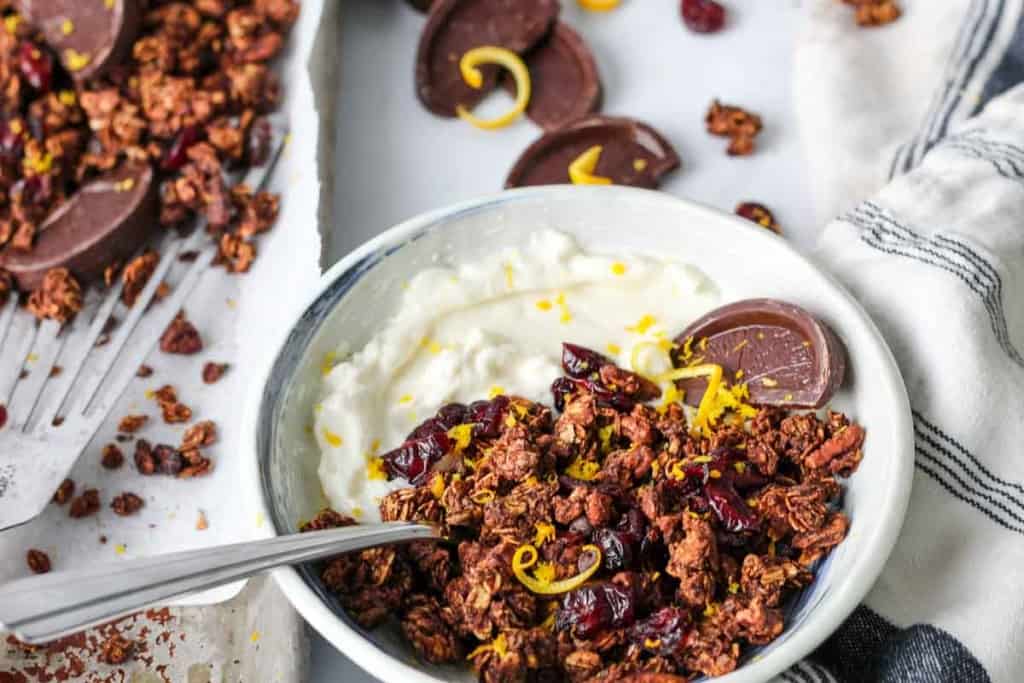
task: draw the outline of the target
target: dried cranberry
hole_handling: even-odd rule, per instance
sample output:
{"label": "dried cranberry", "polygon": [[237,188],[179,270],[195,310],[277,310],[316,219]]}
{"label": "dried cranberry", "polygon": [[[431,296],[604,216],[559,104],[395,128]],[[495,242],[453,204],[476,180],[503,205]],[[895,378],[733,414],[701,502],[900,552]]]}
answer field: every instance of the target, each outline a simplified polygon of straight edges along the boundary
{"label": "dried cranberry", "polygon": [[649,649],[653,649],[660,656],[672,656],[686,646],[691,630],[692,623],[689,612],[683,608],[669,606],[661,609],[642,621],[636,623],[629,631],[629,638],[632,642]]}
{"label": "dried cranberry", "polygon": [[726,13],[724,7],[714,0],[681,0],[681,10],[683,21],[690,30],[699,33],[713,33],[721,30],[724,26]]}
{"label": "dried cranberry", "polygon": [[23,155],[24,144],[24,140],[22,136],[14,132],[9,121],[4,127],[2,133],[0,133],[0,161],[7,163],[17,163]]}
{"label": "dried cranberry", "polygon": [[425,480],[431,466],[445,455],[451,445],[449,437],[443,432],[437,432],[421,438],[407,441],[398,448],[387,453],[382,456],[388,474],[390,478],[400,477],[404,478],[414,485],[419,485]]}
{"label": "dried cranberry", "polygon": [[0,404],[0,430],[4,427],[7,421],[8,417],[8,412],[6,407],[4,404]]}
{"label": "dried cranberry", "polygon": [[630,508],[627,512],[622,515],[616,527],[616,529],[629,537],[631,543],[639,543],[645,536],[647,532],[647,524],[642,511],[637,508]]}
{"label": "dried cranberry", "polygon": [[259,167],[266,163],[270,153],[272,137],[272,130],[268,119],[264,117],[257,117],[249,128],[247,139],[247,161],[250,166]]}
{"label": "dried cranberry", "polygon": [[571,379],[562,377],[555,379],[551,386],[551,390],[553,397],[554,406],[559,412],[564,411],[565,404],[567,397],[576,391],[576,386]]}
{"label": "dried cranberry", "polygon": [[748,465],[743,472],[734,472],[731,476],[731,480],[735,488],[741,491],[745,491],[762,487],[768,483],[768,478],[755,471]]}
{"label": "dried cranberry", "polygon": [[447,429],[449,429],[465,422],[468,414],[468,410],[466,406],[460,403],[449,403],[438,410],[436,417],[439,423]]}
{"label": "dried cranberry", "polygon": [[608,629],[627,628],[635,622],[636,598],[632,591],[611,583],[604,583],[599,585],[586,586],[571,592],[565,596],[556,617],[556,629],[561,630],[571,630],[577,638],[589,639]]}
{"label": "dried cranberry", "polygon": [[570,523],[568,528],[570,532],[584,534],[582,535],[589,536],[593,531],[593,527],[585,515],[581,515]]}
{"label": "dried cranberry", "polygon": [[751,510],[726,478],[725,480],[711,480],[705,486],[705,492],[709,505],[726,530],[734,532],[741,532],[754,530],[759,527],[760,521],[756,514]]}
{"label": "dried cranberry", "polygon": [[203,136],[203,130],[197,125],[191,125],[183,128],[174,139],[166,151],[161,162],[161,168],[166,171],[176,171],[183,167],[188,161],[187,152],[190,147],[201,140]]}
{"label": "dried cranberry", "polygon": [[431,417],[420,424],[406,437],[406,441],[411,441],[421,439],[433,434],[440,432],[446,432],[446,429],[436,417]]}
{"label": "dried cranberry", "polygon": [[564,371],[571,378],[579,379],[595,375],[603,365],[613,364],[611,360],[605,356],[593,350],[563,341],[563,347],[561,363]]}
{"label": "dried cranberry", "polygon": [[475,424],[473,437],[496,438],[501,434],[501,429],[510,400],[507,396],[499,395],[488,401],[476,401],[469,406],[468,411],[467,421]]}
{"label": "dried cranberry", "polygon": [[45,49],[30,42],[26,41],[20,44],[18,55],[18,69],[25,81],[36,91],[40,93],[49,92],[52,86],[53,74],[53,59]]}
{"label": "dried cranberry", "polygon": [[52,184],[52,177],[49,175],[35,175],[19,179],[12,187],[10,191],[11,196],[20,196],[20,202],[24,205],[38,205],[48,202],[51,198],[53,189]]}
{"label": "dried cranberry", "polygon": [[594,542],[602,551],[603,568],[610,571],[616,571],[629,568],[633,565],[634,558],[633,547],[633,540],[628,534],[607,528],[595,530],[592,537]]}
{"label": "dried cranberry", "polygon": [[710,456],[712,460],[708,462],[689,465],[684,471],[687,479],[698,479],[702,483],[706,483],[711,477],[711,471],[717,472],[720,476],[733,470],[733,465],[738,459],[735,453],[729,449],[720,447],[715,449]]}

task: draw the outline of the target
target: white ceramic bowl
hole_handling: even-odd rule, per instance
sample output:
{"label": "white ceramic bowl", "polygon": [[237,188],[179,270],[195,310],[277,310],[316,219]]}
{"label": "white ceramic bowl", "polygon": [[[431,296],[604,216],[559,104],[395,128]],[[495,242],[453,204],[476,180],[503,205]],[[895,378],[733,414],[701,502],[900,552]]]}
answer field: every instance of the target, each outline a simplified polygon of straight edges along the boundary
{"label": "white ceramic bowl", "polygon": [[[558,186],[510,191],[427,213],[396,226],[349,254],[324,275],[307,308],[283,338],[255,383],[262,390],[248,402],[242,453],[253,454],[245,486],[257,492],[267,534],[289,534],[325,504],[317,476],[318,448],[307,430],[318,393],[323,355],[344,340],[352,350],[360,348],[395,308],[402,282],[426,265],[466,261],[503,247],[521,244],[528,233],[546,227],[573,234],[587,250],[606,254],[644,253],[696,264],[720,287],[723,303],[750,297],[776,297],[802,305],[827,322],[845,342],[849,355],[847,382],[833,403],[867,427],[866,455],[857,473],[846,484],[844,507],[852,522],[848,536],[819,567],[815,581],[792,602],[782,637],[746,656],[738,670],[720,679],[724,683],[765,681],[810,653],[851,613],[877,579],[901,527],[909,495],[913,468],[912,433],[908,400],[897,366],[878,330],[850,294],[777,236],[744,220],[656,192],[624,188]],[[468,668],[434,666],[418,662],[395,628],[383,627],[369,633],[354,624],[320,583],[313,567],[278,569],[276,579],[295,607],[324,637],[370,673],[384,681],[422,682],[474,680]]]}

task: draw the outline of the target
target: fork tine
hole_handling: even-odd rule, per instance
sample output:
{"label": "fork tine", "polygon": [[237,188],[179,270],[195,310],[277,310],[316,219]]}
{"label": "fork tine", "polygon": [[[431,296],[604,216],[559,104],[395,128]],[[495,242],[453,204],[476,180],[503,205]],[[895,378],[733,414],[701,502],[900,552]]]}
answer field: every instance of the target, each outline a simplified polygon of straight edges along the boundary
{"label": "fork tine", "polygon": [[[177,253],[193,249],[200,244],[205,235],[206,220],[201,220],[199,225],[188,240],[173,254],[165,254],[129,313],[111,340],[96,373],[90,377],[83,394],[84,402],[78,404],[84,415],[92,414],[97,395],[104,382],[110,375],[116,363],[124,362],[118,379],[106,393],[113,400],[104,402],[104,409],[112,408],[112,401],[117,398],[127,385],[136,368],[142,363],[152,348],[152,344],[138,344],[122,353],[123,348],[146,312],[145,328],[153,332],[152,336],[158,335],[169,325],[198,281],[200,275],[211,263],[217,252],[217,245],[210,245],[203,248],[199,256],[191,265],[186,276],[167,300],[147,312],[160,283],[173,262]],[[275,167],[284,146],[284,137],[279,119],[271,124],[274,129],[274,148],[266,163],[262,166],[249,169],[242,181],[255,190],[260,188],[266,183]]]}
{"label": "fork tine", "polygon": [[[162,250],[160,261],[133,305],[104,348],[95,368],[90,368],[90,373],[84,380],[81,394],[75,405],[75,412],[87,413],[97,393],[113,367],[121,358],[120,352],[136,327],[141,317],[145,314],[159,286],[176,260],[179,253],[197,243],[199,236],[205,234],[204,225],[200,225],[189,239],[183,245],[180,241],[165,246]],[[132,369],[133,374],[137,368],[137,363]]]}
{"label": "fork tine", "polygon": [[[68,395],[79,376],[85,363],[120,299],[120,295],[123,285],[119,278],[104,294],[103,300],[99,303],[91,320],[87,323],[87,317],[81,313],[76,317],[67,333],[68,341],[65,345],[68,350],[67,358],[62,358],[63,372],[55,379],[53,391],[47,404],[43,409],[38,419],[38,424],[43,427],[51,424],[60,411]],[[87,305],[87,310],[94,308]]]}
{"label": "fork tine", "polygon": [[18,383],[11,399],[9,409],[9,416],[13,428],[20,428],[27,424],[43,390],[58,355],[68,335],[61,335],[61,324],[53,320],[45,320],[40,323],[34,344],[31,352],[34,356],[29,375]]}
{"label": "fork tine", "polygon": [[27,355],[35,339],[38,327],[36,319],[29,315],[19,315],[14,317],[0,357],[4,359],[0,366],[0,403],[9,403],[9,399],[20,379],[20,375],[25,363]]}

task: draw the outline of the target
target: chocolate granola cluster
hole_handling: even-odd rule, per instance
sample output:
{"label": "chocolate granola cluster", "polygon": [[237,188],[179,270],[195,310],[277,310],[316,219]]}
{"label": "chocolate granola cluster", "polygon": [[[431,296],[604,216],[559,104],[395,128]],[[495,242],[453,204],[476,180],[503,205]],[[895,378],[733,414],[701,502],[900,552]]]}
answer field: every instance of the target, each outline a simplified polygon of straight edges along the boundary
{"label": "chocolate granola cluster", "polygon": [[[265,162],[271,143],[270,125],[264,116],[278,105],[282,88],[269,63],[282,49],[284,37],[300,11],[297,0],[195,0],[143,2],[141,26],[127,58],[89,79],[69,66],[66,50],[60,53],[44,41],[43,34],[17,11],[19,3],[0,0],[3,25],[0,29],[0,91],[0,250],[32,251],[40,225],[87,182],[129,160],[148,164],[158,171],[160,183],[159,214],[151,218],[170,228],[182,226],[199,214],[206,218],[222,249],[219,261],[235,272],[247,270],[256,253],[250,238],[272,226],[278,211],[278,197],[240,185],[228,186],[224,172]],[[63,319],[74,312],[74,301],[66,301],[50,282],[33,313]],[[155,265],[147,261],[125,271],[125,303],[130,305]],[[10,279],[0,272],[0,297],[11,288]],[[61,280],[73,282],[79,274],[62,270]],[[65,20],[65,34],[77,30],[70,20]],[[92,55],[78,55],[83,70]]]}
{"label": "chocolate granola cluster", "polygon": [[[660,399],[659,387],[588,350],[568,345],[562,361],[567,374],[551,387],[560,413],[522,398],[502,396],[468,405],[448,404],[379,462],[390,476],[405,478],[414,485],[386,495],[379,507],[384,520],[422,520],[440,525],[451,542],[376,548],[333,558],[322,570],[322,580],[361,625],[371,628],[397,614],[404,634],[423,660],[436,663],[470,660],[481,681],[614,681],[639,672],[720,675],[735,669],[745,647],[768,643],[783,633],[785,600],[812,580],[815,563],[843,540],[850,522],[838,508],[842,489],[835,476],[849,476],[859,464],[864,430],[841,414],[788,413],[778,408],[744,406],[701,428],[678,402]],[[355,521],[328,509],[302,529],[309,530],[351,524]]]}

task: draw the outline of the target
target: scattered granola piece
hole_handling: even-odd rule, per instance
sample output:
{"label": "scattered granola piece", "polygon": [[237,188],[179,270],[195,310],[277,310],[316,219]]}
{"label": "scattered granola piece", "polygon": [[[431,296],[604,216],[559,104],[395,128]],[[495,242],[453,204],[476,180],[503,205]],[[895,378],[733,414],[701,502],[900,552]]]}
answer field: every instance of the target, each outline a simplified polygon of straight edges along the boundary
{"label": "scattered granola piece", "polygon": [[135,433],[145,425],[149,418],[147,415],[137,414],[125,415],[119,422],[118,427],[118,431],[122,433],[131,434]]}
{"label": "scattered granola piece", "polygon": [[200,336],[194,325],[185,318],[183,312],[179,314],[171,323],[160,339],[160,349],[166,353],[190,355],[197,353],[202,350],[203,344]]}
{"label": "scattered granola piece", "polygon": [[217,435],[215,423],[209,420],[205,420],[197,423],[188,428],[185,433],[179,450],[185,451],[195,449],[201,446],[207,446],[212,444],[216,441]]}
{"label": "scattered granola piece", "polygon": [[191,418],[192,412],[190,408],[179,401],[175,389],[170,385],[164,385],[155,392],[155,397],[161,410],[164,421],[169,424],[185,422]]}
{"label": "scattered granola piece", "polygon": [[736,214],[768,229],[781,236],[782,232],[772,213],[768,208],[761,204],[752,202],[743,202],[736,207],[735,212]]}
{"label": "scattered granola piece", "polygon": [[199,510],[197,516],[196,527],[195,527],[197,531],[203,531],[209,528],[208,520],[205,514],[202,510]]}
{"label": "scattered granola piece", "polygon": [[178,473],[178,478],[190,478],[207,474],[212,468],[212,462],[207,458],[203,456],[197,448],[179,451],[179,453],[184,465]]}
{"label": "scattered granola piece", "polygon": [[146,378],[152,376],[153,372],[153,368],[144,364],[140,365],[135,375],[140,378]]}
{"label": "scattered granola piece", "polygon": [[51,378],[59,376],[63,371],[63,367],[59,365],[53,365],[50,370],[49,375]]}
{"label": "scattered granola piece", "polygon": [[79,284],[66,268],[56,268],[47,272],[38,288],[29,297],[27,306],[29,311],[40,319],[52,319],[62,323],[67,322],[81,309],[83,304],[81,288]]}
{"label": "scattered granola piece", "polygon": [[120,516],[126,516],[133,515],[144,506],[144,502],[142,498],[135,494],[130,492],[125,492],[115,497],[111,503],[111,507],[115,513]]}
{"label": "scattered granola piece", "polygon": [[754,150],[754,139],[760,132],[762,128],[762,122],[759,116],[736,106],[722,104],[716,99],[712,103],[706,116],[706,124],[708,132],[714,135],[730,138],[730,143],[727,149],[728,154],[734,156],[750,155]]}
{"label": "scattered granola piece", "polygon": [[209,384],[217,383],[229,367],[229,363],[222,363],[208,362],[204,364],[202,372],[202,379],[204,383]]}
{"label": "scattered granola piece", "polygon": [[71,500],[69,511],[70,518],[83,518],[94,514],[99,511],[100,507],[99,493],[97,489],[87,489],[79,496]]}
{"label": "scattered granola piece", "polygon": [[122,278],[123,286],[121,296],[122,301],[127,308],[133,306],[158,265],[160,258],[159,254],[153,251],[147,251],[133,260],[122,270]]}
{"label": "scattered granola piece", "polygon": [[902,12],[895,0],[842,0],[845,4],[855,6],[855,16],[857,24],[862,27],[878,27],[894,22],[901,16]]}
{"label": "scattered granola piece", "polygon": [[238,234],[224,233],[221,237],[219,244],[219,250],[214,264],[223,264],[230,273],[243,273],[248,271],[256,256],[256,249],[254,245]]}
{"label": "scattered granola piece", "polygon": [[112,443],[103,446],[101,458],[101,465],[107,469],[118,469],[123,465],[124,459],[123,453],[119,447]]}
{"label": "scattered granola piece", "polygon": [[172,446],[164,444],[159,444],[152,450],[160,473],[172,476],[178,476],[184,467],[184,460],[181,453]]}
{"label": "scattered granola piece", "polygon": [[36,574],[43,574],[48,573],[51,569],[51,562],[47,553],[37,549],[30,549],[27,553],[26,558],[29,569]]}
{"label": "scattered granola piece", "polygon": [[144,439],[139,439],[136,443],[134,455],[134,460],[139,473],[147,476],[155,473],[157,465],[157,461],[154,455],[152,447],[148,441]]}
{"label": "scattered granola piece", "polygon": [[74,482],[70,479],[65,479],[58,487],[52,499],[55,504],[62,505],[68,502],[74,494],[75,486]]}
{"label": "scattered granola piece", "polygon": [[125,663],[131,655],[134,649],[134,643],[126,639],[119,633],[114,633],[104,642],[99,658],[103,663],[114,666]]}

